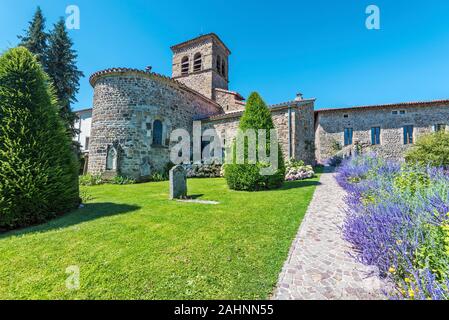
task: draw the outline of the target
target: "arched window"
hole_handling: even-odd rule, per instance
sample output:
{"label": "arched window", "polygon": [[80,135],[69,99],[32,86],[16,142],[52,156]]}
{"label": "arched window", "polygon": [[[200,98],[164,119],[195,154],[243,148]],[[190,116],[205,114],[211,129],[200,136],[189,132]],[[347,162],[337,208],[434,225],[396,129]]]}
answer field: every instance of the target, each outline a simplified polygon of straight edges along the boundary
{"label": "arched window", "polygon": [[189,58],[186,56],[182,58],[181,65],[181,74],[183,75],[187,75],[189,72]]}
{"label": "arched window", "polygon": [[221,72],[224,77],[226,77],[226,67],[224,59],[222,62],[222,72]]}
{"label": "arched window", "polygon": [[218,54],[217,59],[216,68],[219,74],[221,71],[221,58]]}
{"label": "arched window", "polygon": [[202,57],[200,53],[196,53],[194,57],[194,63],[193,70],[194,72],[201,71],[202,67]]}
{"label": "arched window", "polygon": [[158,145],[158,146],[162,145],[163,127],[162,122],[159,120],[155,120],[153,124],[153,145]]}
{"label": "arched window", "polygon": [[106,164],[106,170],[110,170],[114,171],[117,170],[117,151],[114,146],[109,146],[107,151]]}

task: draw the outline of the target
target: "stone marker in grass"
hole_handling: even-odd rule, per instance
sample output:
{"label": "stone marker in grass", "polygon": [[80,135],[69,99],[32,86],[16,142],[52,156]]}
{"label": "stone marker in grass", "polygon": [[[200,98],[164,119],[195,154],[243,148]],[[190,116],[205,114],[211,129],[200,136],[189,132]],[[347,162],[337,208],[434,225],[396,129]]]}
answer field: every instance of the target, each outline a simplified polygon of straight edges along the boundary
{"label": "stone marker in grass", "polygon": [[169,180],[170,196],[170,200],[177,199],[185,199],[187,196],[187,181],[186,170],[182,165],[178,165],[174,167],[169,171]]}

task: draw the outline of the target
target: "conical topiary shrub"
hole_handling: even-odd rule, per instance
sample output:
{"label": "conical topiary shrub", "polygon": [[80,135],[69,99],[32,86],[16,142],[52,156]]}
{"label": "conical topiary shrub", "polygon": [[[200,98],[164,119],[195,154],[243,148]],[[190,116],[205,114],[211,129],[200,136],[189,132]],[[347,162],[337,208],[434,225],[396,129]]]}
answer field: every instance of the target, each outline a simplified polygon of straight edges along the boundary
{"label": "conical topiary shrub", "polygon": [[47,76],[34,56],[24,46],[9,50],[0,57],[0,229],[11,229],[40,223],[74,208],[79,204],[78,169],[78,162],[71,146],[71,142],[64,125],[60,119],[53,92]]}
{"label": "conical topiary shrub", "polygon": [[266,148],[268,152],[275,146],[271,146],[269,136],[269,132],[274,126],[270,111],[267,106],[258,93],[252,93],[248,99],[246,106],[239,125],[239,128],[243,134],[252,129],[256,131],[257,145],[256,143],[257,157],[257,162],[254,164],[248,163],[249,146],[245,141],[244,149],[243,147],[245,163],[237,163],[236,146],[235,140],[232,149],[232,163],[225,165],[225,177],[228,185],[231,189],[236,190],[256,191],[261,190],[278,188],[282,186],[285,178],[285,165],[281,149],[278,142],[276,144],[278,151],[278,163],[277,170],[271,174],[267,175],[261,174],[261,169],[267,167],[267,163],[261,162],[261,156],[258,151],[259,143],[257,130],[263,129],[267,130]]}

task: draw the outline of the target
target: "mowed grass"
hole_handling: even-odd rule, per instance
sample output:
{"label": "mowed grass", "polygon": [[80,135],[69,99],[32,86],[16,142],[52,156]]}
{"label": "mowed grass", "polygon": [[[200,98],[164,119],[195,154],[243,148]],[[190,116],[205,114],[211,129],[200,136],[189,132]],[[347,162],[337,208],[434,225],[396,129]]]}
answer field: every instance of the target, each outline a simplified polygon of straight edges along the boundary
{"label": "mowed grass", "polygon": [[[318,178],[300,182],[289,182],[280,190],[253,193],[230,191],[223,179],[188,179],[189,194],[203,200],[218,200],[220,205],[209,205],[168,201],[168,182],[122,186],[106,185],[83,188],[93,197],[85,207],[43,225],[0,235],[0,299],[265,299],[271,294],[296,233],[318,182]],[[80,271],[80,289],[68,290],[65,282],[72,273],[66,273],[66,268],[76,266]]]}

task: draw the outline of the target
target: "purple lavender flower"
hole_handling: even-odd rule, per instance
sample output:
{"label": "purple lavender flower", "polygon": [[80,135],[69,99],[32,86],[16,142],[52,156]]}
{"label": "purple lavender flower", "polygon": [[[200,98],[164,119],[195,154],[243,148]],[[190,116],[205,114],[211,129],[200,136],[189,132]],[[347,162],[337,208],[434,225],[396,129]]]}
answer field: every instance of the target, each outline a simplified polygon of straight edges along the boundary
{"label": "purple lavender flower", "polygon": [[[345,199],[347,206],[347,214],[343,228],[343,238],[351,243],[356,251],[355,258],[363,264],[377,266],[383,276],[395,281],[399,292],[391,298],[410,299],[449,299],[449,277],[441,278],[441,274],[437,277],[435,273],[428,268],[422,269],[417,260],[417,254],[424,246],[428,245],[428,225],[438,227],[448,223],[449,203],[449,177],[448,172],[441,168],[411,166],[385,161],[377,157],[364,156],[344,160],[337,171],[336,180],[347,192]],[[395,182],[398,176],[410,174],[413,178],[418,173],[418,177],[423,177],[431,182],[427,184],[419,184],[413,192],[405,188],[397,188]]]}

